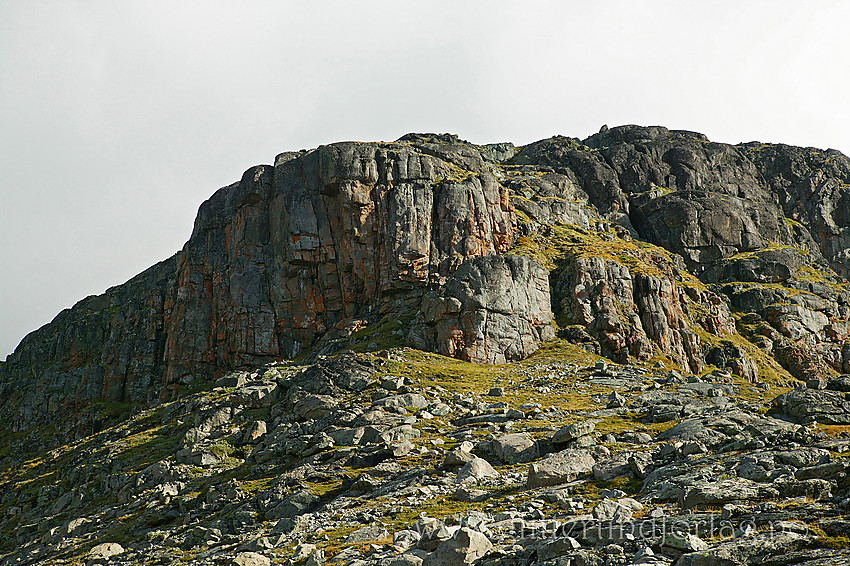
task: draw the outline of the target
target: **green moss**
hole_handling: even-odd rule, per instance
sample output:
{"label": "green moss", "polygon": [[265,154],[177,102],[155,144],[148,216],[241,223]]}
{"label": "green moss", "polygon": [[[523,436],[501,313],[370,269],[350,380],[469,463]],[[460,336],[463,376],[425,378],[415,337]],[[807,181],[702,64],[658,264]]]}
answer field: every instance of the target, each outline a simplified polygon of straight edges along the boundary
{"label": "green moss", "polygon": [[597,231],[584,229],[574,225],[556,224],[550,225],[532,236],[521,236],[510,253],[532,257],[551,271],[564,269],[572,259],[597,257],[626,266],[634,274],[662,276],[673,263],[670,253],[662,248],[643,242],[632,241],[619,236],[616,232],[607,230]]}
{"label": "green moss", "polygon": [[850,538],[843,536],[829,536],[819,525],[809,525],[811,533],[817,537],[814,542],[815,547],[834,549],[843,549],[850,548]]}
{"label": "green moss", "polygon": [[406,313],[394,313],[383,317],[380,321],[360,329],[352,334],[348,339],[349,350],[356,352],[366,352],[399,348],[403,346],[405,334],[416,314],[409,309]]}
{"label": "green moss", "polygon": [[223,439],[218,441],[210,447],[210,452],[220,459],[230,456],[234,453],[235,449],[228,441]]}
{"label": "green moss", "polygon": [[741,252],[725,258],[728,261],[734,261],[747,259],[758,256],[767,251],[778,251],[786,249],[793,249],[804,255],[808,255],[808,251],[794,246],[782,244],[775,242],[770,242],[768,245],[757,250],[751,251]]}

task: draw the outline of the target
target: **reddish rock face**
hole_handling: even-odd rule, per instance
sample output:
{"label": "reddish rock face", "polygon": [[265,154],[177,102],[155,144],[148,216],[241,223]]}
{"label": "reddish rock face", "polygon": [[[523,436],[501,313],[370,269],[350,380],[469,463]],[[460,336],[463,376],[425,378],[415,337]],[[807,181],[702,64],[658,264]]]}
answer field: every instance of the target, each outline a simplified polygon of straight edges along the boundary
{"label": "reddish rock face", "polygon": [[[754,380],[757,374],[741,348],[721,339],[736,331],[729,307],[741,316],[751,340],[799,378],[822,370],[824,375],[850,369],[850,288],[846,281],[850,251],[850,161],[838,152],[753,144],[734,146],[711,143],[698,133],[624,125],[581,140],[556,136],[515,150],[510,144],[474,146],[449,135],[409,135],[393,143],[342,143],[278,155],[273,164],[250,168],[238,183],[222,188],[200,207],[191,238],[178,254],[99,296],[86,298],[25,339],[0,367],[0,399],[13,408],[13,427],[22,428],[65,408],[72,414],[93,401],[137,404],[151,401],[184,384],[235,368],[293,357],[391,313],[413,321],[405,333],[409,344],[476,362],[501,362],[526,357],[552,335],[552,309],[568,323],[561,335],[617,361],[663,357],[695,372],[709,356],[724,368]],[[557,238],[556,223],[606,236],[580,254],[563,254],[551,275],[533,260],[507,257],[516,243]],[[632,260],[606,248],[614,233],[667,248],[667,259],[642,272]],[[683,284],[682,273],[689,270],[704,284]]]}
{"label": "reddish rock face", "polygon": [[376,313],[401,296],[419,294],[430,284],[440,284],[464,259],[506,252],[512,246],[515,217],[506,194],[478,154],[461,145],[440,148],[446,155],[434,156],[413,145],[341,143],[298,154],[281,154],[273,167],[259,166],[247,171],[240,183],[221,190],[202,206],[192,237],[178,256],[176,291],[172,313],[167,322],[165,383],[191,380],[200,367],[228,368],[280,357],[292,357],[332,327],[354,318]]}
{"label": "reddish rock face", "polygon": [[504,253],[513,246],[516,218],[507,193],[475,147],[442,139],[435,143],[416,139],[394,143],[339,143],[304,152],[280,154],[272,165],[249,168],[240,181],[218,191],[200,207],[191,238],[177,255],[102,296],[88,298],[24,340],[3,371],[36,375],[37,387],[28,388],[19,420],[21,426],[49,409],[93,399],[129,402],[143,401],[183,384],[236,367],[295,356],[329,330],[405,304],[417,306],[425,289],[440,286],[463,262],[471,258]]}

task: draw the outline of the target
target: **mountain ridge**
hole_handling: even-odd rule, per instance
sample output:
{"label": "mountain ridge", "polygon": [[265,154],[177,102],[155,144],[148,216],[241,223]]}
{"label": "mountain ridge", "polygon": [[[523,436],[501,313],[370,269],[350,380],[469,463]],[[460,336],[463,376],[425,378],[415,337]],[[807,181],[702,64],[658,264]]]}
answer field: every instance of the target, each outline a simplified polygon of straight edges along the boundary
{"label": "mountain ridge", "polygon": [[[624,126],[602,130],[583,141],[559,136],[515,148],[508,144],[474,146],[450,134],[409,134],[392,143],[341,142],[307,151],[281,153],[273,164],[248,168],[241,181],[220,189],[200,207],[191,238],[179,253],[102,295],[85,299],[24,339],[3,366],[5,388],[14,387],[23,374],[47,375],[46,388],[78,388],[75,401],[148,402],[183,384],[243,366],[292,357],[321,337],[345,334],[376,317],[373,311],[421,311],[421,291],[440,289],[461,262],[475,257],[509,252],[521,234],[552,222],[587,228],[600,221],[629,236],[657,244],[683,257],[687,268],[710,284],[752,278],[752,269],[741,275],[736,253],[752,253],[749,262],[785,270],[774,281],[787,281],[801,267],[809,268],[815,296],[833,303],[827,318],[845,320],[843,328],[814,321],[808,330],[830,328],[835,342],[847,333],[847,304],[826,291],[829,283],[844,296],[850,241],[848,231],[850,166],[846,157],[834,152],[755,143],[732,146],[710,142],[701,134],[658,127]],[[460,341],[435,328],[421,321],[406,343],[466,357],[464,341],[476,341],[474,325],[468,324]],[[846,362],[841,352],[829,354],[827,363],[840,372]],[[787,257],[762,260],[772,244]],[[724,261],[739,272],[714,275]],[[501,359],[504,354],[484,352],[479,359]],[[791,334],[794,341],[807,338],[802,331]],[[32,421],[24,414],[19,425]]]}
{"label": "mountain ridge", "polygon": [[475,146],[451,134],[407,134],[395,142],[344,142],[278,155],[272,165],[256,165],[201,204],[190,239],[178,253],[100,295],[87,297],[26,337],[0,369],[0,564],[257,566],[336,563],[357,566],[443,565],[752,566],[759,564],[820,566],[850,562],[850,209],[850,160],[838,152],[752,142],[735,146],[711,142],[702,133],[622,125],[581,140],[558,136],[516,148],[509,142]]}

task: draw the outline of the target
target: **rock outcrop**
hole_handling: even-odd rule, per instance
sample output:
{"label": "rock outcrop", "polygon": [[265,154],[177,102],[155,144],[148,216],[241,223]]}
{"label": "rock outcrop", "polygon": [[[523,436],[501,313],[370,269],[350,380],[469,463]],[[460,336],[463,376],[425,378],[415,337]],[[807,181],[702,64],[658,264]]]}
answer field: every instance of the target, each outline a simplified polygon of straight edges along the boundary
{"label": "rock outcrop", "polygon": [[541,342],[554,339],[548,277],[548,271],[535,261],[526,257],[511,255],[474,258],[461,265],[439,292],[430,292],[423,297],[422,314],[424,325],[422,337],[415,340],[422,342],[425,349],[475,362],[498,363],[522,359],[533,353]]}
{"label": "rock outcrop", "polygon": [[104,415],[122,414],[177,394],[179,388],[218,377],[231,370],[301,356],[331,354],[347,348],[375,349],[404,344],[474,361],[503,362],[527,357],[554,334],[550,318],[558,320],[560,336],[616,361],[656,359],[695,372],[711,366],[757,382],[767,373],[827,379],[850,369],[850,226],[850,161],[839,152],[754,143],[735,146],[711,142],[700,134],[657,127],[621,126],[580,140],[558,136],[515,149],[511,144],[472,145],[451,135],[410,134],[392,143],[345,142],[277,156],[273,164],[251,167],[239,182],[217,191],[199,210],[191,238],[176,255],[102,295],[85,299],[25,339],[0,367],[0,395],[10,408],[11,427],[20,431],[49,416],[61,414],[62,438],[94,431]]}

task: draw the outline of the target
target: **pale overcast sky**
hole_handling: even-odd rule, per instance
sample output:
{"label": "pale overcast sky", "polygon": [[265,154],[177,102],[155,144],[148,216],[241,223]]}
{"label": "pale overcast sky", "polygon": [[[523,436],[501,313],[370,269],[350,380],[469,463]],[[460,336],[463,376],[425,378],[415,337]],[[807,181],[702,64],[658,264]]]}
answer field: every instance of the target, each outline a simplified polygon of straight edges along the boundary
{"label": "pale overcast sky", "polygon": [[453,132],[475,143],[506,141],[522,144],[558,134],[585,138],[601,127],[632,123],[701,131],[713,140],[733,143],[755,140],[850,150],[850,83],[846,66],[850,48],[850,2],[842,1],[501,1],[276,1],[1,0],[0,11],[0,356],[2,360],[24,336],[87,295],[100,293],[178,251],[189,236],[198,205],[220,187],[235,181],[252,165],[271,162],[277,153],[343,140],[393,140],[410,131]]}

